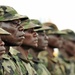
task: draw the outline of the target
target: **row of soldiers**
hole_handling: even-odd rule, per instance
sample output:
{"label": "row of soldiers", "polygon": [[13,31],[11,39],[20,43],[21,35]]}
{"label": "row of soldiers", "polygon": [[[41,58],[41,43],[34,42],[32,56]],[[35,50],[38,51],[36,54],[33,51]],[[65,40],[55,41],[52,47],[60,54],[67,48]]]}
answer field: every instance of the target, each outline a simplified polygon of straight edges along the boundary
{"label": "row of soldiers", "polygon": [[0,6],[0,75],[75,75],[75,52],[75,34],[72,30],[68,29],[60,30],[58,28],[54,23],[48,22],[42,23],[38,20],[34,19],[29,19],[29,17],[27,16],[18,14],[18,12],[13,8],[9,6],[2,6],[4,5]]}

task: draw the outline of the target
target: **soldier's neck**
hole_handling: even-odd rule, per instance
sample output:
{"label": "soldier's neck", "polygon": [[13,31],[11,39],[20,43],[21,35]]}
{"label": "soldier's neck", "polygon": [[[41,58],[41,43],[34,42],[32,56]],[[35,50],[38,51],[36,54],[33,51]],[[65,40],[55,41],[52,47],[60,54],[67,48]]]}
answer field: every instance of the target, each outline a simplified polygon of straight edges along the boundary
{"label": "soldier's neck", "polygon": [[28,50],[21,46],[16,46],[15,49],[18,50],[26,59],[28,56]]}
{"label": "soldier's neck", "polygon": [[53,48],[52,48],[48,46],[46,51],[47,51],[50,57],[53,57],[53,50],[54,52]]}

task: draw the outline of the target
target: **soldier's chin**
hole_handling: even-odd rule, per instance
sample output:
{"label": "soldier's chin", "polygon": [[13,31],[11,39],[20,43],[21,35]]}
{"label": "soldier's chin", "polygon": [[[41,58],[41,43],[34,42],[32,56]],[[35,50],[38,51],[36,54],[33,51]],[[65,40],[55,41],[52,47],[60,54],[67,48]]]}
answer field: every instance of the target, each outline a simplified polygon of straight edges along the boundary
{"label": "soldier's chin", "polygon": [[37,47],[38,47],[38,43],[37,42],[33,42],[32,45],[32,46]]}
{"label": "soldier's chin", "polygon": [[38,47],[38,44],[34,44],[33,47]]}
{"label": "soldier's chin", "polygon": [[44,47],[45,51],[47,48],[48,47]]}
{"label": "soldier's chin", "polygon": [[14,45],[21,46],[23,42],[18,42]]}

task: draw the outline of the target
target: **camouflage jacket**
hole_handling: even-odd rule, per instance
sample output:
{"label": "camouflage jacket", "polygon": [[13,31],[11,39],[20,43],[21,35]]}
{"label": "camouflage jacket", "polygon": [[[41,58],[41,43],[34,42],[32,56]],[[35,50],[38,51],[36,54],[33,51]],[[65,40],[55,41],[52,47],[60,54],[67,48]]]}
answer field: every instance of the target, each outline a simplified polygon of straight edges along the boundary
{"label": "camouflage jacket", "polygon": [[3,75],[3,68],[2,63],[2,59],[0,59],[0,75]]}
{"label": "camouflage jacket", "polygon": [[75,57],[70,57],[69,59],[64,57],[65,56],[60,55],[59,58],[60,59],[61,59],[63,66],[64,64],[66,75],[75,75]]}
{"label": "camouflage jacket", "polygon": [[[20,61],[18,61],[18,64],[20,64],[23,73],[26,72],[26,74],[23,74],[23,75],[38,75],[37,73],[31,65],[30,63],[29,60],[24,57],[23,56],[18,50],[15,50],[14,48],[11,48],[12,50],[10,50],[11,53],[17,61],[18,60],[17,55],[19,58]],[[20,63],[20,62],[22,62]],[[26,68],[24,69],[24,68]],[[25,69],[27,69],[25,70]],[[22,65],[23,64],[23,65]]]}
{"label": "camouflage jacket", "polygon": [[65,70],[65,68],[63,64],[62,64],[60,59],[57,58],[59,57],[55,57],[51,58],[48,53],[47,51],[41,51],[43,52],[39,55],[38,56],[39,58],[42,62],[47,68],[50,72],[51,74],[52,75],[66,75]]}
{"label": "camouflage jacket", "polygon": [[[3,69],[2,75],[26,75],[27,74],[27,72],[24,66],[23,66],[22,62],[20,62],[20,60],[18,59],[17,55],[16,58],[14,57],[9,52],[8,54],[5,54],[3,55],[3,59],[2,59],[2,66],[3,68],[2,69]],[[17,60],[16,59],[17,58]],[[20,62],[20,63],[19,62]]]}
{"label": "camouflage jacket", "polygon": [[31,65],[32,65],[38,74],[39,75],[51,75],[51,74],[45,66],[46,65],[42,64],[42,62],[37,58],[33,58],[32,55],[28,54],[31,56],[27,58],[31,59],[30,60]]}
{"label": "camouflage jacket", "polygon": [[39,75],[51,75],[51,74],[43,64],[39,62],[39,63],[35,61],[31,61],[31,64],[34,68],[38,74]]}

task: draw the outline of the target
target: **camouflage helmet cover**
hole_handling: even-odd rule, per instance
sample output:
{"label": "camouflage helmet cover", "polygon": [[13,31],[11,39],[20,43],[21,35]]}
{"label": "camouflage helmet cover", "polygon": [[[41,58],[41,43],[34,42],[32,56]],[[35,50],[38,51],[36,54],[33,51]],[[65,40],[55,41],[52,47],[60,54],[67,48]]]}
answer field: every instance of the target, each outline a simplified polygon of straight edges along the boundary
{"label": "camouflage helmet cover", "polygon": [[31,19],[31,23],[32,22],[35,24],[41,25],[41,22],[39,20],[35,19]]}
{"label": "camouflage helmet cover", "polygon": [[0,21],[9,21],[17,19],[27,18],[29,17],[25,16],[18,14],[16,10],[13,8],[9,6],[0,6]]}
{"label": "camouflage helmet cover", "polygon": [[52,31],[58,31],[58,27],[53,23],[49,22],[44,22],[46,23],[42,23],[44,24],[42,25],[49,26]]}
{"label": "camouflage helmet cover", "polygon": [[62,29],[64,30],[60,30],[66,32],[67,35],[63,35],[64,38],[72,41],[75,41],[75,34],[73,30],[69,29]]}
{"label": "camouflage helmet cover", "polygon": [[35,29],[36,32],[41,31],[45,31],[51,29],[47,26],[42,25],[41,28],[37,29]]}
{"label": "camouflage helmet cover", "polygon": [[24,29],[28,29],[32,28],[36,29],[42,27],[40,25],[36,24],[34,24],[34,23],[30,21],[31,22],[22,22],[23,26],[24,24]]}
{"label": "camouflage helmet cover", "polygon": [[59,30],[57,26],[53,23],[49,22],[46,22],[42,24],[45,26],[51,27],[50,28],[46,33],[48,34],[61,35],[66,34],[66,32],[62,31]]}
{"label": "camouflage helmet cover", "polygon": [[68,34],[74,34],[74,31],[70,29],[62,29],[64,30],[60,30],[66,32]]}

